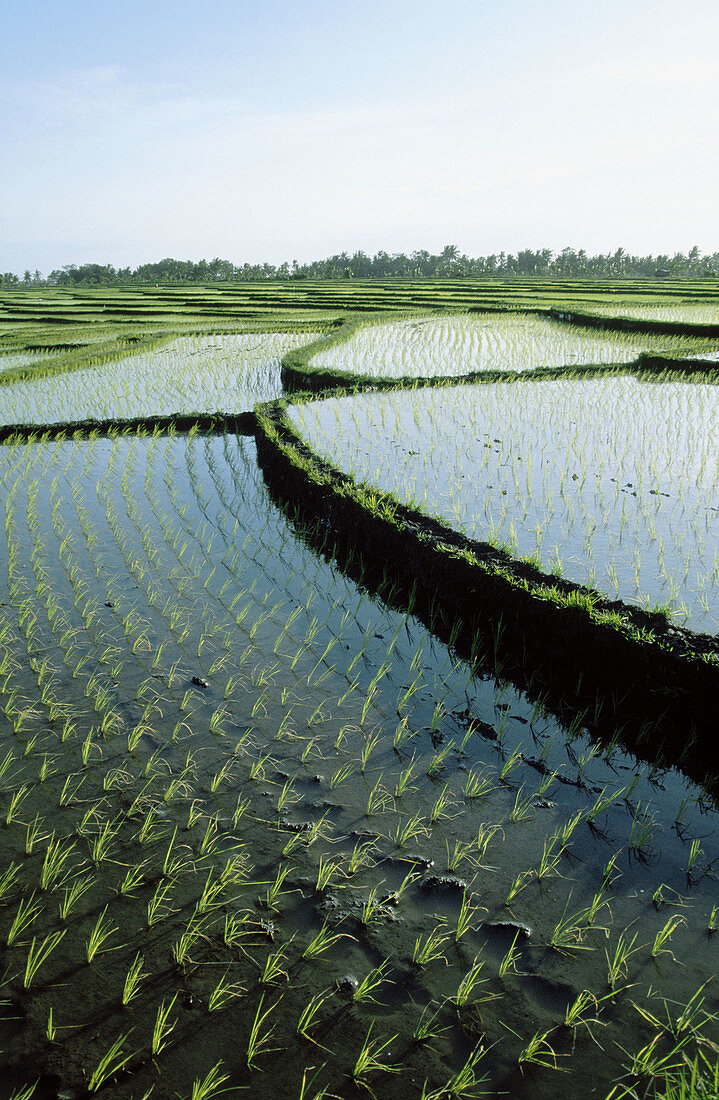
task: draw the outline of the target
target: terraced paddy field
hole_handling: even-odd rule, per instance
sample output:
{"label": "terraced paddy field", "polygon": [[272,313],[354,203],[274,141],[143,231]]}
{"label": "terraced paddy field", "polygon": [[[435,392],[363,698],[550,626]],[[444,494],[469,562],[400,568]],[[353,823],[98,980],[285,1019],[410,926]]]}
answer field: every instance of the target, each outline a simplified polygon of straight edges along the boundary
{"label": "terraced paddy field", "polygon": [[542,568],[648,608],[659,607],[695,629],[715,634],[719,628],[719,392],[715,383],[647,382],[620,375],[584,378],[580,375],[555,381],[512,381],[335,398],[293,408],[290,414],[313,449],[351,475],[443,519],[471,537],[506,547],[512,556],[530,558]]}
{"label": "terraced paddy field", "polygon": [[[82,347],[45,353],[26,348],[58,339],[49,320],[22,334],[32,295],[5,295],[4,343],[33,358],[0,383],[5,438],[0,448],[3,533],[0,543],[0,945],[0,1097],[251,1097],[708,1096],[716,1092],[719,995],[715,987],[719,842],[711,732],[716,697],[715,376],[690,358],[712,354],[711,337],[651,333],[622,336],[569,329],[562,348],[625,348],[627,357],[587,357],[594,370],[531,339],[522,360],[522,334],[557,330],[556,320],[426,315],[472,293],[515,311],[530,289],[420,285],[394,289],[393,308],[408,312],[410,295],[424,302],[415,319],[386,318],[378,301],[393,287],[302,287],[303,303],[352,298],[353,309],[295,317],[276,287],[156,291],[183,316],[173,334],[131,318],[119,358],[117,328],[103,319],[90,363],[83,321],[74,333]],[[237,293],[259,309],[276,293],[277,313],[260,321],[222,313],[217,298]],[[537,308],[560,310],[596,287],[536,288]],[[323,375],[352,373],[354,393],[317,392],[318,358],[327,351]],[[282,400],[282,362],[316,391]],[[617,653],[644,671],[627,694]],[[408,386],[400,376],[451,376],[451,384]],[[680,622],[639,604],[665,602],[667,586]],[[442,584],[461,565],[477,592]],[[552,650],[571,666],[571,678],[550,675]],[[661,373],[641,366],[643,355],[663,362]],[[104,295],[87,291],[96,314]]]}
{"label": "terraced paddy field", "polygon": [[[242,333],[175,337],[152,351],[139,350],[132,356],[113,358],[100,366],[17,381],[5,386],[0,393],[0,423],[4,425],[64,423],[215,412],[250,410],[258,400],[267,400],[280,394],[280,358],[288,350],[307,342],[308,334],[270,333]],[[44,365],[47,357],[38,355],[37,364]]]}
{"label": "terraced paddy field", "polygon": [[616,333],[576,326],[545,317],[517,312],[472,313],[418,318],[359,326],[352,338],[318,350],[309,363],[314,370],[373,378],[453,377],[488,371],[521,371],[582,365],[632,363],[642,354],[710,356],[716,353],[717,340],[665,335]]}

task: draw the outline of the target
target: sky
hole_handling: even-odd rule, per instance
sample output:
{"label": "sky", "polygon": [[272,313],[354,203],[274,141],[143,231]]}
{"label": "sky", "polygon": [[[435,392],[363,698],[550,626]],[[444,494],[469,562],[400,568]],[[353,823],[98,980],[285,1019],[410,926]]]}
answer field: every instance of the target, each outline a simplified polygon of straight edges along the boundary
{"label": "sky", "polygon": [[719,0],[259,0],[0,0],[0,271],[49,270],[86,261],[129,267],[168,256],[185,259],[222,257],[235,263],[316,259],[341,251],[438,251],[449,242],[471,256],[533,248],[670,253],[698,245],[702,252],[719,251]]}

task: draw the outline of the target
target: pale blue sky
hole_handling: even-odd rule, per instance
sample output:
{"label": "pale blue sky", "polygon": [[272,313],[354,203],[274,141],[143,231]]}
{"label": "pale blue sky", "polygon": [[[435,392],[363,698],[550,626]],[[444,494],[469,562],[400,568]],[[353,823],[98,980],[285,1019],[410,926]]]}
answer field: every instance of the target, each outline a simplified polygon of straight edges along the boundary
{"label": "pale blue sky", "polygon": [[306,260],[342,250],[438,250],[449,241],[471,254],[568,245],[594,252],[622,246],[634,252],[719,249],[719,2],[715,0],[435,0],[161,0],[0,0],[0,270],[49,269],[89,261],[132,265],[166,256],[257,261]]}

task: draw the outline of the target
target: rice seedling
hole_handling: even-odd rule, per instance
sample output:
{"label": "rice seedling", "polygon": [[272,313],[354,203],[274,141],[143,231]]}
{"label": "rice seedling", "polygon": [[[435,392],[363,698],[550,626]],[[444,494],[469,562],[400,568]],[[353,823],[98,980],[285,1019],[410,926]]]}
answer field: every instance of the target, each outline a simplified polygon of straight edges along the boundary
{"label": "rice seedling", "polygon": [[633,1083],[649,1085],[653,1082],[658,1082],[669,1074],[678,1072],[686,1065],[684,1048],[689,1040],[685,1037],[674,1044],[668,1052],[660,1050],[663,1036],[659,1032],[639,1050],[629,1055],[629,1062],[626,1075]]}
{"label": "rice seedling", "polygon": [[354,939],[347,933],[334,933],[328,928],[326,920],[320,929],[304,948],[301,957],[305,959],[311,959],[316,957],[323,953],[343,938]]}
{"label": "rice seedling", "polygon": [[329,781],[329,788],[332,790],[352,776],[355,770],[355,765],[353,761],[348,761],[334,772]]}
{"label": "rice seedling", "polygon": [[541,858],[536,873],[537,881],[541,882],[544,879],[553,875],[559,875],[558,867],[561,861],[563,852],[561,847],[559,851],[554,851],[555,847],[560,839],[559,834],[555,834],[545,839]]}
{"label": "rice seedling", "polygon": [[219,852],[221,840],[219,821],[217,815],[212,815],[207,821],[204,833],[199,844],[199,853],[203,856],[210,855]]}
{"label": "rice seedling", "polygon": [[368,896],[364,899],[360,915],[360,920],[363,926],[368,927],[374,922],[381,919],[382,905],[378,897],[378,887],[375,886],[370,889]]}
{"label": "rice seedling", "polygon": [[296,1031],[297,1034],[312,1043],[319,1046],[310,1034],[311,1028],[317,1024],[320,1011],[322,1007],[333,994],[332,989],[325,989],[314,995],[303,1009],[298,1020]]}
{"label": "rice seedling", "polygon": [[203,923],[192,917],[179,936],[171,946],[171,952],[172,958],[176,965],[181,968],[193,961],[190,954],[201,939],[208,939],[203,930]]}
{"label": "rice seedling", "polygon": [[167,834],[167,826],[161,817],[157,807],[147,801],[146,797],[143,793],[133,801],[128,816],[140,813],[144,814],[141,826],[137,833],[137,839],[143,847],[153,843]]}
{"label": "rice seedling", "polygon": [[478,913],[488,911],[483,907],[472,905],[473,895],[468,895],[467,889],[465,889],[462,896],[462,900],[457,918],[457,922],[454,935],[455,942],[459,942],[461,938],[474,929],[473,923]]}
{"label": "rice seedling", "polygon": [[457,871],[465,862],[472,866],[476,866],[476,860],[474,854],[476,847],[475,841],[464,842],[457,840],[454,841],[454,846],[450,852],[449,840],[445,840],[445,844],[447,855],[447,869],[453,872]]}
{"label": "rice seedling", "polygon": [[674,914],[668,918],[662,929],[658,931],[654,939],[651,950],[651,956],[654,960],[661,954],[668,954],[675,961],[675,957],[669,948],[665,946],[668,942],[673,934],[679,926],[686,923],[686,919],[682,916],[678,914]]}
{"label": "rice seedling", "polygon": [[422,1093],[422,1100],[442,1100],[446,1097],[456,1100],[463,1100],[484,1095],[491,1095],[484,1088],[489,1079],[488,1075],[477,1077],[476,1068],[489,1049],[478,1042],[458,1071],[449,1078],[439,1089],[426,1092],[426,1081]]}
{"label": "rice seedling", "polygon": [[498,970],[498,977],[501,979],[511,972],[517,974],[521,973],[517,969],[517,962],[520,956],[520,948],[516,945],[521,932],[517,931],[510,946],[500,962]]}
{"label": "rice seedling", "polygon": [[168,899],[173,891],[174,885],[174,881],[170,879],[158,882],[152,897],[148,900],[146,910],[147,927],[152,928],[161,921],[167,918],[171,913],[175,911],[169,903]]}
{"label": "rice seedling", "polygon": [[220,907],[223,904],[226,882],[222,877],[215,879],[213,869],[208,874],[201,894],[195,904],[195,912],[199,914],[206,914]]}
{"label": "rice seedling", "polygon": [[425,837],[429,836],[429,831],[424,823],[420,814],[416,814],[402,822],[398,823],[394,833],[391,838],[397,848],[403,848],[411,841],[421,837]]}
{"label": "rice seedling", "polygon": [[445,770],[447,758],[455,747],[454,742],[452,741],[435,751],[427,766],[426,773],[430,778],[433,778]]}
{"label": "rice seedling", "polygon": [[[298,1100],[324,1100],[331,1097],[329,1091],[329,1085],[325,1084],[310,1097],[310,1089],[314,1088],[315,1083],[320,1073],[324,1066],[320,1066],[318,1070],[313,1067],[305,1067],[303,1073]],[[313,1071],[311,1078],[307,1075]]]}
{"label": "rice seedling", "polygon": [[124,980],[122,996],[122,1005],[126,1006],[139,995],[143,983],[148,974],[144,969],[144,957],[138,952],[132,962],[128,970]]}
{"label": "rice seedling", "polygon": [[479,1001],[489,1000],[499,995],[482,991],[480,996],[481,987],[490,980],[482,975],[486,963],[476,955],[471,967],[459,982],[457,989],[452,1000],[456,1006],[461,1007]]}
{"label": "rice seedling", "polygon": [[438,1019],[443,1007],[440,1003],[433,1013],[431,1010],[434,1002],[430,1001],[423,1009],[419,1020],[415,1026],[412,1033],[412,1041],[418,1045],[426,1044],[448,1031],[449,1027],[442,1027],[438,1025]]}
{"label": "rice seedling", "polygon": [[441,960],[447,965],[447,960],[443,949],[451,937],[439,927],[436,927],[424,936],[420,936],[416,938],[412,954],[412,962],[422,968],[434,961]]}
{"label": "rice seedling", "polygon": [[175,1004],[178,995],[176,992],[171,1001],[166,1005],[164,1000],[158,1008],[153,1029],[151,1047],[153,1055],[158,1055],[165,1049],[168,1044],[170,1036],[177,1024],[178,1019],[170,1022],[170,1014]]}
{"label": "rice seedling", "polygon": [[478,828],[475,842],[476,858],[480,863],[485,859],[490,842],[497,833],[504,833],[498,824],[481,823]]}
{"label": "rice seedling", "polygon": [[510,887],[505,899],[505,905],[509,907],[516,897],[536,876],[536,872],[532,868],[519,872],[515,877]]}
{"label": "rice seedling", "polygon": [[[176,825],[166,852],[162,866],[162,875],[167,879],[172,880],[176,880],[183,874],[193,869],[194,865],[192,859],[188,858],[180,852],[175,852],[174,847],[177,834],[178,828]],[[208,830],[211,828],[208,823]],[[186,851],[186,846],[183,846]]]}
{"label": "rice seedling", "polygon": [[520,1052],[517,1059],[520,1070],[524,1073],[524,1066],[528,1064],[535,1064],[551,1069],[557,1070],[557,1053],[549,1041],[549,1036],[552,1035],[553,1029],[549,1029],[542,1031],[538,1031],[533,1034],[525,1046]]}
{"label": "rice seedling", "polygon": [[626,929],[619,934],[613,952],[605,948],[605,954],[608,968],[607,973],[607,982],[611,990],[615,990],[621,981],[627,980],[629,975],[628,964],[632,956],[642,949],[642,945],[637,943],[639,933],[637,932],[630,938]]}
{"label": "rice seedling", "polygon": [[548,944],[556,951],[563,954],[569,954],[574,951],[582,951],[593,950],[592,945],[584,943],[584,938],[590,926],[587,920],[588,915],[586,908],[580,910],[575,913],[567,915],[571,895],[566,902],[561,916],[554,927]]}
{"label": "rice seedling", "polygon": [[375,968],[368,972],[362,980],[357,984],[352,993],[352,1002],[355,1004],[368,1002],[373,1003],[379,1003],[374,995],[375,992],[383,982],[388,981],[387,972],[390,966],[390,959],[385,959]]}
{"label": "rice seedling", "polygon": [[53,891],[64,884],[78,864],[69,865],[69,861],[76,853],[75,845],[72,840],[65,842],[59,836],[56,840],[53,834],[43,859],[39,882],[42,890]]}
{"label": "rice seedling", "polygon": [[607,890],[621,873],[617,871],[616,866],[617,861],[621,853],[617,851],[609,860],[605,865],[602,872],[602,880],[603,888]]}
{"label": "rice seedling", "polygon": [[283,978],[289,980],[288,972],[283,967],[283,963],[287,962],[287,954],[281,950],[269,953],[265,961],[265,965],[259,980],[261,984],[270,985],[277,983]]}
{"label": "rice seedling", "polygon": [[587,925],[595,925],[596,920],[600,912],[605,908],[607,909],[611,920],[611,909],[609,905],[610,900],[605,897],[602,889],[599,889],[593,896],[589,904],[584,911],[584,915],[586,920]]}
{"label": "rice seedling", "polygon": [[532,811],[534,804],[534,795],[523,796],[524,785],[522,785],[517,792],[513,806],[509,816],[511,822],[516,823],[529,819],[532,815]]}
{"label": "rice seedling", "polygon": [[347,875],[353,875],[363,868],[372,868],[377,864],[373,857],[377,850],[377,845],[375,841],[370,840],[368,841],[358,841],[355,845],[347,861]]}
{"label": "rice seedling", "polygon": [[148,861],[144,859],[141,863],[128,867],[125,874],[116,887],[116,891],[119,895],[130,898],[135,897],[135,891],[141,887],[145,880],[145,872],[148,865]]}
{"label": "rice seedling", "polygon": [[453,815],[448,812],[448,808],[454,804],[453,800],[449,792],[449,784],[446,784],[436,799],[430,813],[430,823],[433,825],[443,820],[451,820]]}
{"label": "rice seedling", "polygon": [[87,962],[91,963],[95,956],[100,953],[110,950],[117,950],[122,945],[117,945],[112,948],[105,946],[110,938],[119,930],[117,926],[113,927],[110,921],[105,921],[108,906],[107,905],[99,916],[95,924],[86,943],[86,954]]}
{"label": "rice seedling", "polygon": [[686,873],[688,882],[692,882],[693,872],[699,858],[703,855],[703,851],[699,838],[693,838],[690,845],[690,850],[687,859],[687,869]]}
{"label": "rice seedling", "polygon": [[258,1068],[257,1064],[259,1059],[271,1053],[277,1052],[280,1048],[271,1045],[276,1028],[276,1023],[266,1024],[270,1016],[278,1007],[281,1001],[276,1002],[263,1011],[265,993],[263,992],[260,999],[250,1031],[245,1060],[248,1069],[252,1071]]}
{"label": "rice seedling", "polygon": [[44,907],[41,902],[35,900],[35,890],[28,897],[21,899],[17,910],[6,935],[6,945],[11,948],[15,943],[21,944],[22,942],[19,938],[29,929],[43,911]]}
{"label": "rice seedling", "polygon": [[260,900],[263,907],[270,910],[274,910],[278,908],[278,901],[284,891],[282,889],[283,884],[290,872],[291,868],[290,864],[279,864],[274,881],[268,885],[266,892]]}
{"label": "rice seedling", "polygon": [[5,816],[5,824],[10,825],[17,817],[18,812],[30,793],[31,789],[30,785],[23,785],[13,792],[9,801]]}
{"label": "rice seedling", "polygon": [[210,994],[208,1000],[208,1012],[219,1011],[226,1007],[230,1002],[246,993],[246,988],[239,983],[232,983],[227,981],[227,976],[229,972],[229,967],[218,982]]}
{"label": "rice seedling", "polygon": [[373,1040],[371,1037],[375,1021],[372,1021],[362,1046],[352,1070],[352,1079],[357,1086],[362,1087],[374,1095],[367,1079],[371,1074],[389,1072],[399,1072],[400,1067],[392,1065],[381,1057],[387,1058],[392,1042],[398,1037],[394,1035],[383,1041],[379,1038]]}
{"label": "rice seedling", "polygon": [[566,821],[557,834],[557,838],[560,842],[560,849],[563,854],[568,847],[570,840],[578,825],[585,817],[583,810],[578,810]]}
{"label": "rice seedling", "polygon": [[249,777],[253,780],[258,779],[263,780],[266,776],[264,765],[269,761],[271,761],[271,751],[269,751],[264,755],[254,761],[250,768]]}
{"label": "rice seedling", "polygon": [[23,980],[23,989],[29,989],[40,969],[65,936],[66,929],[46,935],[38,944],[37,938],[33,937],[28,953]]}
{"label": "rice seedling", "polygon": [[394,798],[402,798],[402,796],[416,791],[416,789],[410,782],[414,775],[415,771],[415,763],[414,756],[410,763],[400,774],[397,781],[394,794]]}
{"label": "rice seedling", "polygon": [[39,1081],[39,1079],[34,1082],[25,1086],[21,1086],[14,1090],[9,1096],[9,1100],[31,1100],[31,1098],[35,1093],[36,1088]]}
{"label": "rice seedling", "polygon": [[589,1031],[589,1025],[600,1023],[598,1016],[601,1004],[608,998],[612,996],[611,992],[599,998],[589,990],[584,989],[580,992],[572,1003],[567,1005],[563,1022],[564,1026],[575,1031],[581,1026],[585,1026]]}
{"label": "rice seedling", "polygon": [[515,748],[510,755],[504,762],[499,774],[499,781],[509,786],[508,779],[511,773],[522,763],[524,758],[520,748]]}
{"label": "rice seedling", "polygon": [[404,747],[405,742],[410,740],[415,736],[415,732],[410,727],[406,716],[397,725],[393,737],[393,749],[398,756],[402,758],[404,754]]}
{"label": "rice seedling", "polygon": [[488,775],[478,769],[473,769],[468,772],[465,782],[464,791],[464,797],[468,799],[479,799],[485,797],[494,789],[494,785]]}
{"label": "rice seedling", "polygon": [[329,858],[331,857],[320,856],[318,864],[317,874],[315,886],[317,893],[324,893],[330,885],[332,881],[344,875],[344,860],[340,857]]}
{"label": "rice seedling", "polygon": [[249,797],[238,796],[237,801],[232,816],[232,823],[233,829],[237,829],[240,821],[247,811],[250,805],[250,801]]}
{"label": "rice seedling", "polygon": [[70,885],[65,888],[62,901],[60,902],[59,911],[61,919],[65,921],[75,909],[79,903],[81,899],[95,883],[96,879],[94,875],[89,875],[83,878],[79,877],[74,878]]}
{"label": "rice seedling", "polygon": [[120,830],[123,821],[119,817],[112,821],[106,821],[92,840],[90,847],[90,853],[91,859],[95,867],[108,858],[113,842]]}
{"label": "rice seedling", "polygon": [[649,856],[649,849],[656,830],[656,819],[649,805],[642,806],[639,802],[632,819],[629,843],[629,851],[639,860],[645,863]]}
{"label": "rice seedling", "polygon": [[31,855],[36,845],[48,839],[50,836],[42,831],[43,818],[36,814],[33,820],[27,824],[26,828],[25,847],[25,855]]}
{"label": "rice seedling", "polygon": [[395,805],[393,796],[382,783],[383,773],[381,774],[367,797],[365,815],[370,816],[393,810]]}
{"label": "rice seedling", "polygon": [[102,810],[105,800],[104,799],[96,801],[92,801],[83,814],[75,830],[76,834],[86,839],[90,837],[96,827],[98,827],[102,821]]}
{"label": "rice seedling", "polygon": [[133,1053],[123,1054],[123,1048],[129,1036],[129,1032],[118,1037],[102,1056],[94,1069],[87,1086],[89,1093],[96,1093],[106,1082],[117,1075],[134,1057]]}
{"label": "rice seedling", "polygon": [[196,1078],[193,1082],[192,1091],[189,1100],[207,1100],[228,1090],[221,1088],[229,1078],[229,1074],[221,1072],[222,1062],[220,1061],[213,1066],[203,1078]]}

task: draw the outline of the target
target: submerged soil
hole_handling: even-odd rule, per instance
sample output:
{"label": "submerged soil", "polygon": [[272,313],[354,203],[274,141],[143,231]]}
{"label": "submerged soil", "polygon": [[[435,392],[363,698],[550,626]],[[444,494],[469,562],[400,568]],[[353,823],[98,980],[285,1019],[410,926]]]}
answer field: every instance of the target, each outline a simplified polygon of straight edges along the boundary
{"label": "submerged soil", "polygon": [[[676,1016],[713,972],[715,944],[708,930],[715,895],[716,817],[710,801],[678,773],[640,764],[614,746],[602,752],[577,725],[566,730],[541,705],[511,687],[488,656],[471,666],[408,611],[389,606],[313,546],[268,497],[249,438],[192,434],[4,446],[0,452],[7,518],[2,554],[4,755],[0,873],[8,876],[2,906],[6,1070],[0,1096],[41,1075],[37,1095],[83,1095],[102,1058],[117,1040],[130,1060],[102,1085],[112,1096],[184,1095],[220,1061],[232,1090],[249,1086],[252,1096],[300,1095],[303,1073],[347,1098],[368,1084],[382,1098],[440,1089],[481,1046],[474,1076],[487,1075],[486,1090],[518,1096],[605,1095],[653,1030],[635,1006]],[[565,1010],[585,988],[600,1002],[580,1026],[564,1026]],[[370,1028],[378,1061],[387,1068],[362,1075],[355,1066]],[[134,999],[121,1004],[126,975],[139,952],[145,976]],[[58,931],[64,937],[28,980],[27,960]],[[549,1066],[526,1060],[531,1037],[547,1032]],[[609,986],[608,967],[623,932],[631,954]],[[312,996],[328,992],[304,1038],[296,1028]],[[260,1047],[246,1064],[255,1015],[268,1009]],[[481,964],[473,994],[456,1006],[461,979]],[[359,982],[381,965],[381,984],[353,1000]],[[340,938],[315,956],[308,947],[321,929]],[[415,1034],[423,1015],[438,1013],[427,1042]],[[677,929],[653,955],[656,936],[676,914]],[[20,905],[38,913],[18,931]],[[463,900],[469,906],[467,928],[457,925]],[[107,933],[89,963],[87,944]],[[171,1006],[165,1026],[156,1031],[158,1012]],[[713,1021],[701,1016],[702,1030],[715,1039]],[[719,1008],[708,986],[703,1009]]]}

